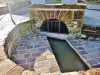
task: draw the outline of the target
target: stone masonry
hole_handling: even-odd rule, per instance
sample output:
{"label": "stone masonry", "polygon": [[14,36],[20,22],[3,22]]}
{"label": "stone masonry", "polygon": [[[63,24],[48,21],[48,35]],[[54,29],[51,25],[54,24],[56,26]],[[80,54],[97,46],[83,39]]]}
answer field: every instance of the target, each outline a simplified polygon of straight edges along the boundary
{"label": "stone masonry", "polygon": [[[100,75],[100,68],[91,69],[86,71],[73,72],[65,73],[58,72],[50,73],[43,73],[39,74],[39,73],[33,71],[27,70],[17,64],[16,64],[9,59],[6,55],[4,51],[4,50],[3,46],[0,46],[0,75]],[[51,53],[47,51],[46,53],[47,55],[50,54],[51,54]],[[45,55],[45,53],[41,54],[44,55]],[[52,56],[48,57],[51,58],[51,57]]]}
{"label": "stone masonry", "polygon": [[18,42],[18,45],[15,51],[13,51],[12,56],[13,57],[11,57],[14,62],[19,65],[27,69],[34,70],[37,72],[41,73],[45,73],[56,72],[60,71],[58,64],[52,51],[46,36],[43,34],[40,33],[32,34],[33,33],[29,34],[26,36],[20,39],[20,42]]}
{"label": "stone masonry", "polygon": [[74,48],[74,51],[76,48],[77,52],[79,52],[83,58],[85,58],[86,61],[94,68],[100,68],[100,41],[91,41],[87,40],[77,39],[72,37],[68,37],[67,40],[71,43]]}

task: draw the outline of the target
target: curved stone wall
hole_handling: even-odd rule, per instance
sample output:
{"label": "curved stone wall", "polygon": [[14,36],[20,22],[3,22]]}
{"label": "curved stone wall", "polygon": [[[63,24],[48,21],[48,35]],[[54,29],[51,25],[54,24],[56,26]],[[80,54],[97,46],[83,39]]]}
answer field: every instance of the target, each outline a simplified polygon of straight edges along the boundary
{"label": "curved stone wall", "polygon": [[13,50],[15,50],[16,46],[17,46],[17,42],[19,42],[21,38],[21,37],[25,37],[26,34],[27,36],[27,34],[36,32],[36,28],[34,24],[31,23],[31,21],[26,21],[28,22],[24,22],[16,26],[15,27],[8,35],[9,36],[5,39],[5,43],[4,46],[8,48],[5,48],[5,51],[8,55],[10,57]]}

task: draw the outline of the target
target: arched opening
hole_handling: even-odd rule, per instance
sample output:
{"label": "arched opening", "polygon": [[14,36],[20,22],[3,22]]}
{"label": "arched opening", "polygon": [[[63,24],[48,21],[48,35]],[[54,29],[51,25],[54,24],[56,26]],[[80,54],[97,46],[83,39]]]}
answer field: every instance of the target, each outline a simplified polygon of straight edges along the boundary
{"label": "arched opening", "polygon": [[45,20],[42,24],[40,28],[41,31],[44,31],[56,33],[67,33],[68,34],[69,33],[68,28],[67,28],[65,23],[56,19],[48,19],[50,20]]}

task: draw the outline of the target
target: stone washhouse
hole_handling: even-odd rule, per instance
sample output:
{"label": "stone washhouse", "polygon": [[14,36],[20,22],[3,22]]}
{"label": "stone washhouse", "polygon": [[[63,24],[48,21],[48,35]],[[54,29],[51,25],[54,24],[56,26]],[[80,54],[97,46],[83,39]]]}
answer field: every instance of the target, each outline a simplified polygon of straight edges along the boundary
{"label": "stone washhouse", "polygon": [[[53,35],[53,37],[56,37],[64,39],[68,38],[69,45],[71,40],[72,41],[73,38],[70,38],[68,35],[74,35],[79,35],[83,26],[83,22],[85,10],[86,8],[86,4],[84,1],[80,0],[72,0],[75,2],[71,4],[70,5],[70,1],[68,0],[60,0],[62,1],[62,5],[61,3],[55,4],[51,4],[40,3],[42,4],[37,3],[38,0],[36,2],[36,4],[29,5],[30,16],[30,20],[26,22],[22,23],[18,25],[10,32],[5,40],[4,45],[1,45],[0,48],[0,75],[100,75],[100,68],[94,68],[85,60],[87,59],[83,59],[85,63],[89,66],[89,70],[83,70],[79,71],[69,72],[62,73],[58,64],[55,56],[49,44],[48,40],[46,36],[50,36]],[[58,33],[58,35],[56,34],[54,35],[53,33],[49,34],[45,33],[45,32],[59,32],[57,33],[67,32],[65,33],[69,34],[67,35],[64,34],[60,36]],[[56,28],[52,27],[52,25],[53,23],[56,27],[58,24],[58,28],[57,31],[55,31]],[[62,28],[64,27],[59,24],[64,23],[61,25],[66,25],[67,28],[65,29]],[[48,26],[44,28],[40,28],[45,24],[48,25]],[[53,30],[51,30],[50,26],[53,28],[55,29]],[[43,2],[46,0],[41,0]],[[83,58],[82,55],[81,58]],[[64,1],[65,1],[65,5],[64,2]],[[49,26],[48,23],[50,24]],[[68,3],[69,1],[69,5]],[[46,20],[46,24],[45,22]],[[43,30],[44,32],[42,32]],[[48,0],[47,1],[48,3]],[[80,53],[79,54],[80,56]]]}

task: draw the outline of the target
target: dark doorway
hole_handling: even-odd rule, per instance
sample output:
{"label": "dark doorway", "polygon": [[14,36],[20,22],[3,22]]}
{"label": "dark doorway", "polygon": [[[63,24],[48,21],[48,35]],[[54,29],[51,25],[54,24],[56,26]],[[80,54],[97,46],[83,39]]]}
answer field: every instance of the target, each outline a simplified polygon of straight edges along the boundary
{"label": "dark doorway", "polygon": [[65,23],[56,19],[48,19],[50,20],[45,20],[42,24],[40,28],[41,31],[44,31],[58,33],[67,33],[68,34],[69,33],[68,28],[67,28]]}

